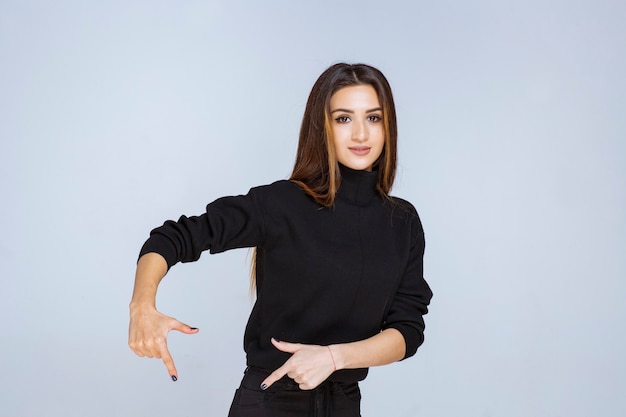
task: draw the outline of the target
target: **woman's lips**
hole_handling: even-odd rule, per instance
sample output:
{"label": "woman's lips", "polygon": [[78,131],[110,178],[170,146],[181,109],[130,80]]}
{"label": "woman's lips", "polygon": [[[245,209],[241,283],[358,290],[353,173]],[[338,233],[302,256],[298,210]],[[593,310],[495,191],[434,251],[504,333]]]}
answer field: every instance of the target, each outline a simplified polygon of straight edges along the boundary
{"label": "woman's lips", "polygon": [[353,153],[359,156],[363,156],[368,154],[370,151],[371,147],[365,146],[357,146],[353,147],[349,147],[348,149]]}

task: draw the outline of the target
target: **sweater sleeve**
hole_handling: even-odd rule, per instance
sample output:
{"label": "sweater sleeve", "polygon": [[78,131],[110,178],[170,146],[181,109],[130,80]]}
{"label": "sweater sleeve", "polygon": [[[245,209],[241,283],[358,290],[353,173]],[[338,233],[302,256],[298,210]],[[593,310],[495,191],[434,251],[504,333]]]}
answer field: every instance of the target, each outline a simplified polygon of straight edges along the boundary
{"label": "sweater sleeve", "polygon": [[433,294],[423,275],[423,259],[425,244],[423,229],[417,213],[413,212],[414,217],[411,226],[412,240],[408,262],[403,275],[384,323],[383,328],[395,328],[403,335],[406,345],[405,359],[415,354],[418,348],[423,342],[425,325],[423,317],[428,311],[428,306]]}
{"label": "sweater sleeve", "polygon": [[246,195],[219,198],[206,206],[206,212],[198,216],[181,216],[178,221],[168,220],[161,226],[152,230],[150,236],[141,249],[139,257],[150,252],[156,252],[164,257],[168,265],[168,269],[178,262],[191,262],[199,259],[202,252],[208,250],[212,253],[217,253],[236,248],[260,246],[263,234],[263,221],[257,190],[253,189]]}

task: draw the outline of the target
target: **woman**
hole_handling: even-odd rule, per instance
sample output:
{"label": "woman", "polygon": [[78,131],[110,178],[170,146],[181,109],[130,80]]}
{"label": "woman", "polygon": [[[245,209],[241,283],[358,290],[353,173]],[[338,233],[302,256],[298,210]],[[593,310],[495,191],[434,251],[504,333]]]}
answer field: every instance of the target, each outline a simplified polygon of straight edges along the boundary
{"label": "woman", "polygon": [[247,195],[221,198],[208,205],[204,214],[168,222],[153,231],[140,252],[132,301],[129,345],[140,356],[161,358],[174,382],[178,375],[165,341],[169,329],[191,334],[199,331],[158,312],[154,305],[159,282],[174,263],[196,261],[205,249],[215,254],[233,248],[256,247],[253,280],[257,297],[243,337],[248,366],[231,407],[229,416],[300,416],[323,412],[331,416],[360,416],[360,394],[357,382],[366,378],[368,367],[388,364],[412,356],[423,341],[424,317],[432,294],[423,276],[424,235],[418,215],[410,203],[389,195],[395,176],[397,131],[395,109],[390,86],[382,73],[369,65],[336,64],[327,69],[314,84],[304,113],[295,165],[290,179],[251,189]]}

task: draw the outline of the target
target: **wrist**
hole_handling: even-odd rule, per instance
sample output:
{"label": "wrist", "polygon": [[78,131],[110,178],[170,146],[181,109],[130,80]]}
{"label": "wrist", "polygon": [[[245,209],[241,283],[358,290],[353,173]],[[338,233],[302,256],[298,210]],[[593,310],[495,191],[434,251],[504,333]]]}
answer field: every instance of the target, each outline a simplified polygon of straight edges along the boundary
{"label": "wrist", "polygon": [[331,346],[326,346],[328,350],[332,361],[333,367],[333,372],[338,370],[337,369],[336,362],[335,363],[334,355],[332,351]]}
{"label": "wrist", "polygon": [[130,314],[132,315],[140,313],[145,311],[149,311],[156,310],[155,302],[148,300],[131,300],[129,306]]}
{"label": "wrist", "polygon": [[337,344],[333,345],[328,345],[327,347],[329,351],[335,370],[344,369],[348,367],[346,362],[345,351],[345,344]]}

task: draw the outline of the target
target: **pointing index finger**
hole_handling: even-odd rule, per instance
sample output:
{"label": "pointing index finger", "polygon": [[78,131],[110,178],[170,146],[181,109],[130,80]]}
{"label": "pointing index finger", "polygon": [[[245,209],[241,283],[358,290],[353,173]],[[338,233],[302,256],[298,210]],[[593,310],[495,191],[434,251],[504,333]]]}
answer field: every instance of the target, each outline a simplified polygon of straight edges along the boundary
{"label": "pointing index finger", "polygon": [[165,347],[161,354],[162,360],[167,369],[172,381],[176,382],[178,378],[178,376],[176,368],[174,364],[174,362],[167,348],[168,347]]}
{"label": "pointing index finger", "polygon": [[288,369],[287,364],[284,364],[284,365],[277,369],[273,372],[262,382],[260,386],[261,390],[264,390],[270,387],[272,384],[280,379],[288,373]]}

